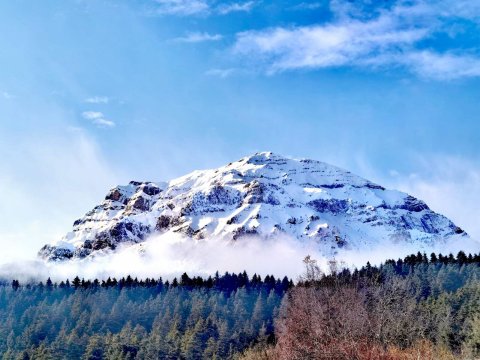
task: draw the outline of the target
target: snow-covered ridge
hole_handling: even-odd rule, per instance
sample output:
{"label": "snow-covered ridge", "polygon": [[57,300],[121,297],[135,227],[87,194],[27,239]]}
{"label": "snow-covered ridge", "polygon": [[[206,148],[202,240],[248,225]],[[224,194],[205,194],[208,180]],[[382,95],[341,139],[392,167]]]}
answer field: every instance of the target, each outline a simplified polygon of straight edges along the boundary
{"label": "snow-covered ridge", "polygon": [[424,202],[402,192],[387,189],[337,167],[319,161],[289,159],[270,152],[261,152],[216,169],[196,171],[166,183],[132,181],[127,186],[118,186],[110,190],[103,202],[74,223],[73,230],[58,241],[41,249],[39,255],[45,259],[54,260],[86,257],[96,253],[114,250],[121,244],[134,244],[142,242],[153,233],[180,233],[197,241],[213,237],[240,242],[243,236],[254,235],[268,239],[281,234],[303,241],[315,242],[320,250],[329,255],[345,250],[366,249],[387,240],[416,244],[420,250],[439,243],[470,238],[467,234],[445,217],[430,210]]}

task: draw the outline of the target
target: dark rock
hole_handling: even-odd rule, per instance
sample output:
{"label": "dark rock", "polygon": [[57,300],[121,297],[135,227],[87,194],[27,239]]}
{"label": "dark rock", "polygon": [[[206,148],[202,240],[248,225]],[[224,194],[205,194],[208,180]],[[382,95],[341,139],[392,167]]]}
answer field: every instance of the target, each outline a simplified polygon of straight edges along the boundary
{"label": "dark rock", "polygon": [[349,208],[349,204],[347,200],[327,199],[318,199],[312,201],[307,204],[319,212],[324,213],[328,212],[333,213],[346,213]]}
{"label": "dark rock", "polygon": [[158,218],[155,229],[158,231],[166,229],[169,227],[171,221],[171,217],[170,216],[162,215]]}
{"label": "dark rock", "polygon": [[183,208],[181,208],[180,212],[180,216],[184,217],[189,215],[194,214],[195,210],[195,208],[192,202],[188,202]]}
{"label": "dark rock", "polygon": [[222,186],[216,185],[209,191],[205,199],[209,204],[216,205],[222,204],[223,205],[230,205],[238,202],[239,198],[239,194],[232,194]]}
{"label": "dark rock", "polygon": [[108,248],[112,250],[113,250],[116,248],[115,244],[113,244],[107,239],[97,239],[93,242],[92,246],[92,250],[99,250]]}
{"label": "dark rock", "polygon": [[272,205],[279,205],[280,201],[274,197],[272,190],[278,190],[278,186],[271,184],[266,184],[255,180],[250,184],[249,188],[246,193],[247,199],[247,204],[253,204],[262,203]]}
{"label": "dark rock", "polygon": [[231,225],[231,224],[235,224],[236,223],[238,219],[237,216],[233,216],[227,220],[226,224]]}
{"label": "dark rock", "polygon": [[161,191],[161,189],[157,186],[153,184],[147,184],[143,187],[142,191],[146,194],[150,196],[154,196],[159,194]]}
{"label": "dark rock", "polygon": [[227,206],[238,205],[242,199],[241,193],[234,189],[226,189],[225,187],[218,185],[214,185],[208,193],[199,192],[194,194],[189,202],[181,209],[181,216],[196,215],[214,212],[220,212],[225,211],[224,207]]}
{"label": "dark rock", "polygon": [[331,189],[339,188],[343,188],[344,186],[344,184],[340,183],[335,183],[331,184],[324,184],[319,186],[321,187]]}
{"label": "dark rock", "polygon": [[104,248],[108,247],[113,249],[118,243],[130,240],[136,242],[143,240],[150,232],[150,228],[146,225],[138,223],[134,223],[129,221],[125,221],[116,223],[113,227],[109,229],[99,233],[96,236],[92,241],[92,247]]}
{"label": "dark rock", "polygon": [[142,211],[146,211],[150,210],[150,205],[149,201],[144,198],[140,196],[139,196],[131,203],[131,207],[138,210]]}
{"label": "dark rock", "polygon": [[53,246],[47,244],[42,247],[38,253],[38,256],[46,260],[53,261],[59,261],[66,260],[72,258],[74,254],[71,250],[63,248],[60,248]]}
{"label": "dark rock", "polygon": [[400,218],[402,222],[403,228],[408,230],[412,229],[415,225],[412,221],[410,217],[407,218],[406,216],[402,215]]}
{"label": "dark rock", "polygon": [[74,253],[74,256],[80,258],[84,258],[91,254],[92,252],[92,250],[91,249],[87,249],[82,247],[78,248],[77,248]]}
{"label": "dark rock", "polygon": [[288,224],[292,224],[293,225],[297,224],[297,219],[294,217],[290,218],[287,220],[287,222]]}
{"label": "dark rock", "polygon": [[240,238],[245,236],[258,234],[257,230],[255,228],[251,229],[247,229],[243,226],[242,226],[238,228],[233,232],[232,240],[237,240]]}
{"label": "dark rock", "polygon": [[122,197],[122,193],[120,192],[118,188],[113,188],[105,198],[105,200],[119,201]]}
{"label": "dark rock", "polygon": [[175,217],[171,219],[170,224],[172,227],[175,226],[179,226],[183,224],[186,220],[184,218],[180,217]]}
{"label": "dark rock", "polygon": [[423,215],[420,220],[422,225],[423,229],[426,233],[435,234],[439,232],[435,225],[434,226],[435,219],[432,215],[427,213],[428,214]]}
{"label": "dark rock", "polygon": [[92,241],[90,240],[86,240],[83,244],[82,246],[86,249],[91,249],[93,248],[92,243]]}
{"label": "dark rock", "polygon": [[368,223],[373,222],[378,220],[378,218],[375,214],[374,216],[369,217],[364,220],[363,223]]}
{"label": "dark rock", "polygon": [[337,245],[339,248],[343,248],[346,244],[346,241],[339,236],[337,234],[335,237],[335,241]]}
{"label": "dark rock", "polygon": [[400,205],[394,207],[394,209],[402,209],[414,212],[419,212],[423,210],[429,210],[429,207],[422,201],[413,197],[414,196],[407,196],[404,203]]}
{"label": "dark rock", "polygon": [[176,232],[181,233],[189,237],[193,237],[195,235],[195,231],[191,227],[187,225],[187,226],[182,227],[175,230],[173,231]]}
{"label": "dark rock", "polygon": [[365,186],[366,187],[370,189],[387,190],[384,187],[373,183],[368,182]]}

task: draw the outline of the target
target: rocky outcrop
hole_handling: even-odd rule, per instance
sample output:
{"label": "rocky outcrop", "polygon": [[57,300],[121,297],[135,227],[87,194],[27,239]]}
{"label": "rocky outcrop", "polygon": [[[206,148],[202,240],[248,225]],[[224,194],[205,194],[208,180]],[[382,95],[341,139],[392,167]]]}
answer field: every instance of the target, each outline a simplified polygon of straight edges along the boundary
{"label": "rocky outcrop", "polygon": [[314,208],[317,212],[322,213],[330,212],[335,214],[348,212],[349,205],[348,201],[344,199],[340,200],[336,199],[316,199],[306,204]]}
{"label": "rocky outcrop", "polygon": [[72,258],[74,254],[73,253],[70,249],[60,247],[52,246],[47,244],[42,247],[39,251],[38,255],[43,258],[46,258],[50,260],[63,260]]}

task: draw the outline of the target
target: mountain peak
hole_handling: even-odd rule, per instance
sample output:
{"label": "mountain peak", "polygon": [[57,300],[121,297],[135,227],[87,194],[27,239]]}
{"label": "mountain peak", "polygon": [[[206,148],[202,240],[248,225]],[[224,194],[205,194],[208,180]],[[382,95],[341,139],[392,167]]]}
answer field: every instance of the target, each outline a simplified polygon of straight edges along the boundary
{"label": "mountain peak", "polygon": [[283,161],[290,160],[278,154],[276,154],[270,151],[267,151],[263,152],[258,152],[252,155],[243,158],[247,163],[254,164],[266,164],[271,162],[280,160]]}
{"label": "mountain peak", "polygon": [[228,240],[239,240],[245,236],[257,236],[263,238],[273,238],[279,234],[314,244],[326,254],[334,255],[339,252],[364,248],[385,241],[392,241],[416,244],[420,248],[459,237],[469,236],[445,217],[431,211],[423,201],[401,192],[385,188],[335,166],[309,159],[295,160],[270,152],[259,152],[219,168],[194,172],[165,183],[132,181],[126,186],[118,186],[110,190],[104,201],[74,223],[73,230],[62,239],[51,245],[45,245],[40,251],[41,256],[50,260],[89,256],[99,252],[112,251],[120,245],[141,243],[154,233],[177,233],[193,239],[221,238]]}

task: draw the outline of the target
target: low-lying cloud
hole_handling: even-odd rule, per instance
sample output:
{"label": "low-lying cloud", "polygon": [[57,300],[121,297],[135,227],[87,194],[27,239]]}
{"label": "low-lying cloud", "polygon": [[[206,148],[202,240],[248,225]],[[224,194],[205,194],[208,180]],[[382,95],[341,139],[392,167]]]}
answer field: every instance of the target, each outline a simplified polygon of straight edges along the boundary
{"label": "low-lying cloud", "polygon": [[[46,263],[40,260],[26,261],[0,266],[0,278],[15,278],[25,282],[43,280],[49,277],[57,281],[72,279],[76,276],[87,279],[115,277],[119,278],[129,275],[140,278],[149,277],[171,279],[185,273],[206,277],[214,275],[216,271],[235,273],[246,271],[251,275],[255,273],[263,276],[272,274],[278,277],[288,276],[296,280],[304,271],[303,259],[308,255],[317,260],[323,271],[328,272],[329,262],[334,259],[348,267],[361,267],[368,261],[373,264],[377,264],[389,258],[396,258],[419,251],[418,245],[410,244],[394,244],[387,242],[362,250],[345,251],[330,257],[325,256],[315,242],[301,242],[296,239],[284,236],[268,239],[256,237],[245,237],[234,242],[213,238],[202,240],[195,240],[178,235],[166,234],[164,235],[155,235],[143,243],[118,249],[114,252],[100,254],[85,259]],[[443,245],[431,251],[446,253],[451,252],[455,253],[461,248],[468,252],[478,251],[480,246],[468,247],[468,242],[462,244],[462,240],[447,247]]]}

